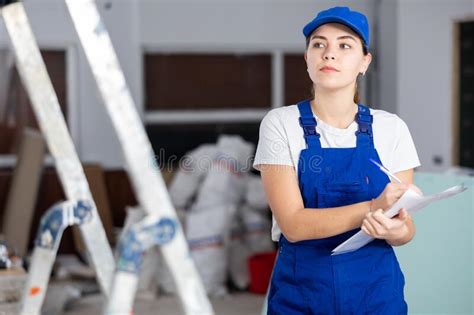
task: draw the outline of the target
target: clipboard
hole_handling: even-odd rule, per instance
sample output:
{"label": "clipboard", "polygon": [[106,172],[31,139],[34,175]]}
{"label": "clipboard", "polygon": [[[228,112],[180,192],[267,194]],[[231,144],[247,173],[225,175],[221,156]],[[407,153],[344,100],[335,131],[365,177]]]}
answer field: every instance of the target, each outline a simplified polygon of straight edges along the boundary
{"label": "clipboard", "polygon": [[[412,189],[408,189],[396,203],[391,208],[384,212],[387,217],[391,218],[398,214],[401,209],[404,208],[411,214],[416,213],[433,202],[452,197],[466,190],[468,188],[463,184],[457,185],[435,194],[426,196],[420,195]],[[374,238],[370,236],[361,230],[350,238],[338,246],[332,251],[331,255],[338,255],[354,251],[362,247],[371,242]]]}

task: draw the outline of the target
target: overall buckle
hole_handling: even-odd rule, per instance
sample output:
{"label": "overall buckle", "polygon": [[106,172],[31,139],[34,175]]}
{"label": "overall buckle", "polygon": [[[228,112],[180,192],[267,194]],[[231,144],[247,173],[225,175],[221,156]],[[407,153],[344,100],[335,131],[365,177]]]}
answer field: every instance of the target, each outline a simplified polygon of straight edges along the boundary
{"label": "overall buckle", "polygon": [[303,128],[305,137],[306,136],[321,136],[317,133],[316,129],[316,125],[317,123],[315,118],[313,117],[299,117],[300,126]]}

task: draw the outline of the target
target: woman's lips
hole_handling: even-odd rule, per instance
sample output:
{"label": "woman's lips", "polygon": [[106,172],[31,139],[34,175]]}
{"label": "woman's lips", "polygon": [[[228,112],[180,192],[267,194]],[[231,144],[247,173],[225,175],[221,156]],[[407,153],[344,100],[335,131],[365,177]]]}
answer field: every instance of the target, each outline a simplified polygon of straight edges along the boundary
{"label": "woman's lips", "polygon": [[340,72],[334,68],[330,67],[324,67],[320,69],[320,71],[328,73],[335,72]]}

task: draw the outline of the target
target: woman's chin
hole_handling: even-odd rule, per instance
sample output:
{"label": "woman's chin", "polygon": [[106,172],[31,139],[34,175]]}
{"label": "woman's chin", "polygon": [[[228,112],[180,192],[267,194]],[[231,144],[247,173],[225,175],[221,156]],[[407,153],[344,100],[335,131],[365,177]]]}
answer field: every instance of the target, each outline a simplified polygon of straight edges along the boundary
{"label": "woman's chin", "polygon": [[343,89],[346,86],[341,84],[340,82],[320,82],[318,83],[317,84],[317,90],[324,91],[332,92]]}

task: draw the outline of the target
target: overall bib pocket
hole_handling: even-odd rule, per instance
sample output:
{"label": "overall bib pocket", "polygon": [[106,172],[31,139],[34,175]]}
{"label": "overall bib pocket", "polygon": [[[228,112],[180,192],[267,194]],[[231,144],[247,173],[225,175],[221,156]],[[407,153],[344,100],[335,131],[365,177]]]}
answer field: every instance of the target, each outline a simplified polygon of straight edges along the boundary
{"label": "overall bib pocket", "polygon": [[318,206],[327,208],[344,206],[352,204],[363,201],[369,200],[369,192],[368,185],[360,180],[356,181],[348,181],[344,182],[340,181],[336,182],[329,182],[324,184],[319,188],[317,193],[318,199]]}

